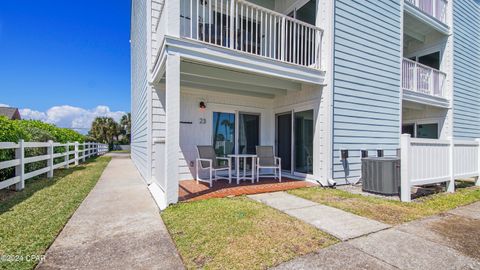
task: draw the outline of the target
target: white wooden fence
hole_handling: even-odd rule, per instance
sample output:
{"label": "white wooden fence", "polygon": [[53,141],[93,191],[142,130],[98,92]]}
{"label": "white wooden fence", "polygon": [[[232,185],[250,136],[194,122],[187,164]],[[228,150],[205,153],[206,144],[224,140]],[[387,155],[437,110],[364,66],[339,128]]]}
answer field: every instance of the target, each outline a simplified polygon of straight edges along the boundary
{"label": "white wooden fence", "polygon": [[421,139],[411,138],[409,134],[403,134],[401,138],[401,201],[411,201],[411,187],[429,184],[447,182],[447,192],[455,192],[454,179],[477,177],[477,185],[480,185],[480,181],[478,180],[480,168],[479,158],[480,154],[479,140],[475,141],[445,140]]}
{"label": "white wooden fence", "polygon": [[[92,156],[102,155],[108,152],[108,145],[97,143],[81,143],[75,142],[62,144],[51,141],[47,142],[25,142],[21,139],[18,143],[8,142],[0,142],[0,150],[15,150],[15,155],[14,159],[0,162],[0,170],[15,167],[15,176],[0,182],[0,190],[8,187],[14,185],[16,190],[22,190],[25,185],[25,180],[29,179],[42,174],[46,173],[48,178],[52,178],[54,170],[62,167],[67,168],[72,164],[78,165],[80,162],[84,162],[88,158]],[[47,161],[47,166],[25,174],[25,165],[39,161]],[[29,157],[25,157],[25,149],[29,148],[46,149],[48,154]],[[61,158],[61,162],[55,164],[53,160]]]}

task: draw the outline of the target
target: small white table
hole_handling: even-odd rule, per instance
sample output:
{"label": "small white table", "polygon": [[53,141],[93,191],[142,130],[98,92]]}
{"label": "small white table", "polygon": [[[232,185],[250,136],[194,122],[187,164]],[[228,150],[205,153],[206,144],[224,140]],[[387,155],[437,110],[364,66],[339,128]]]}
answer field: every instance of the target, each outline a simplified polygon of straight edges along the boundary
{"label": "small white table", "polygon": [[[258,155],[250,154],[231,154],[227,156],[233,159],[234,159],[235,165],[235,175],[232,177],[235,178],[237,182],[238,185],[240,181],[241,180],[250,180],[253,184],[255,180],[255,159]],[[247,158],[251,158],[252,160],[251,174],[249,175],[246,173],[248,172],[246,168]],[[242,159],[243,157],[243,174],[241,174],[240,165],[240,159]]]}

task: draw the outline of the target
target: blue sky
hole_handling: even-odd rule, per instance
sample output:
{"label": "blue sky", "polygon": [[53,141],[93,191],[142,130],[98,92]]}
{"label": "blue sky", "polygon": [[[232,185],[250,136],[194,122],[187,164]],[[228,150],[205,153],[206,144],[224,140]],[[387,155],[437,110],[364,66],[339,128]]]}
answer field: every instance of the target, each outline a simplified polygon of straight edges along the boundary
{"label": "blue sky", "polygon": [[[39,119],[55,122],[50,119],[48,113],[50,109],[57,108],[57,112],[77,108],[77,114],[82,114],[83,110],[87,113],[125,112],[130,110],[130,59],[129,52],[130,0],[83,0],[79,1],[51,0],[26,0],[22,1],[0,0],[0,103],[36,112]],[[29,115],[27,110],[24,115]],[[67,122],[59,124],[67,125]]]}

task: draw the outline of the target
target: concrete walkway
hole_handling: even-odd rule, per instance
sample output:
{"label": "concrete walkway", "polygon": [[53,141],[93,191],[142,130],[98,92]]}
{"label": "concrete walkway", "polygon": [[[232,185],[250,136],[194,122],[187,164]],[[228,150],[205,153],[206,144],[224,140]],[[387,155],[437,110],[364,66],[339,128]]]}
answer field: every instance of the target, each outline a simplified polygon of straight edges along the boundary
{"label": "concrete walkway", "polygon": [[316,227],[319,229],[332,235],[343,241],[386,229],[391,226],[373,220],[356,215],[331,207],[323,205],[283,192],[276,192],[248,196],[251,198],[299,219]]}
{"label": "concrete walkway", "polygon": [[160,217],[158,209],[147,188],[130,159],[126,158],[113,158],[105,170],[96,186],[77,210],[53,244],[46,253],[46,260],[37,267],[37,269],[184,269],[183,264],[169,235]]}
{"label": "concrete walkway", "polygon": [[[297,258],[273,268],[276,269],[428,269],[480,269],[480,250],[477,245],[480,241],[480,202],[456,209],[444,214],[416,221],[395,227],[370,233],[354,239],[345,241],[320,251]],[[344,214],[334,212],[341,217],[328,217],[324,215],[319,215],[318,211],[310,211],[309,217],[307,212],[294,213],[298,209],[316,208],[315,203],[283,194],[266,194],[262,196],[256,195],[250,197],[265,203],[286,213],[290,214],[334,235],[357,235],[364,231],[363,221],[355,218],[348,221],[360,226],[359,230],[351,228],[345,233],[342,228],[335,228],[330,224],[337,224],[337,219],[342,220]],[[335,214],[331,211],[328,215]],[[327,207],[323,210],[329,211]],[[342,240],[348,238],[343,236]]]}

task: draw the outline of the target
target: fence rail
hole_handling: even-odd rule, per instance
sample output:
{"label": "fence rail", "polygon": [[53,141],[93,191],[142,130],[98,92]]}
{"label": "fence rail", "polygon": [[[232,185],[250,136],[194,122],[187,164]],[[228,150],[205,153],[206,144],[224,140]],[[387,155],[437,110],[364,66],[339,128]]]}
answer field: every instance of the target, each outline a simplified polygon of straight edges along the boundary
{"label": "fence rail", "polygon": [[181,36],[192,39],[277,60],[294,64],[319,69],[320,65],[320,48],[323,30],[315,26],[243,0],[181,0]]}
{"label": "fence rail", "polygon": [[447,182],[447,191],[454,192],[454,180],[464,178],[477,177],[477,185],[480,185],[478,178],[480,175],[480,165],[479,161],[480,151],[479,140],[475,141],[445,140],[421,139],[411,138],[409,134],[403,134],[401,138],[401,201],[411,201],[411,187],[413,186]]}
{"label": "fence rail", "polygon": [[402,70],[402,85],[403,89],[425,94],[439,97],[446,98],[445,88],[446,78],[446,74],[440,71],[414,61],[407,59],[403,59]]}
{"label": "fence rail", "polygon": [[448,1],[444,0],[406,0],[406,2],[408,2],[415,6],[422,11],[427,14],[435,18],[443,23],[446,23],[446,14],[447,9]]}
{"label": "fence rail", "polygon": [[[25,181],[36,176],[46,173],[48,178],[52,178],[55,169],[63,167],[67,168],[72,164],[78,165],[80,162],[84,162],[88,158],[92,156],[102,155],[108,152],[108,145],[97,143],[81,143],[75,142],[62,144],[51,141],[47,142],[26,142],[21,139],[18,143],[8,142],[0,142],[0,150],[15,150],[15,155],[14,159],[0,162],[0,170],[11,168],[15,168],[15,176],[0,182],[0,190],[15,185],[15,190],[22,190],[25,185]],[[26,173],[25,172],[25,165],[40,161],[47,161],[45,167]],[[25,150],[29,148],[46,149],[47,154],[28,157],[25,156]],[[55,159],[61,159],[59,163],[55,163]]]}

